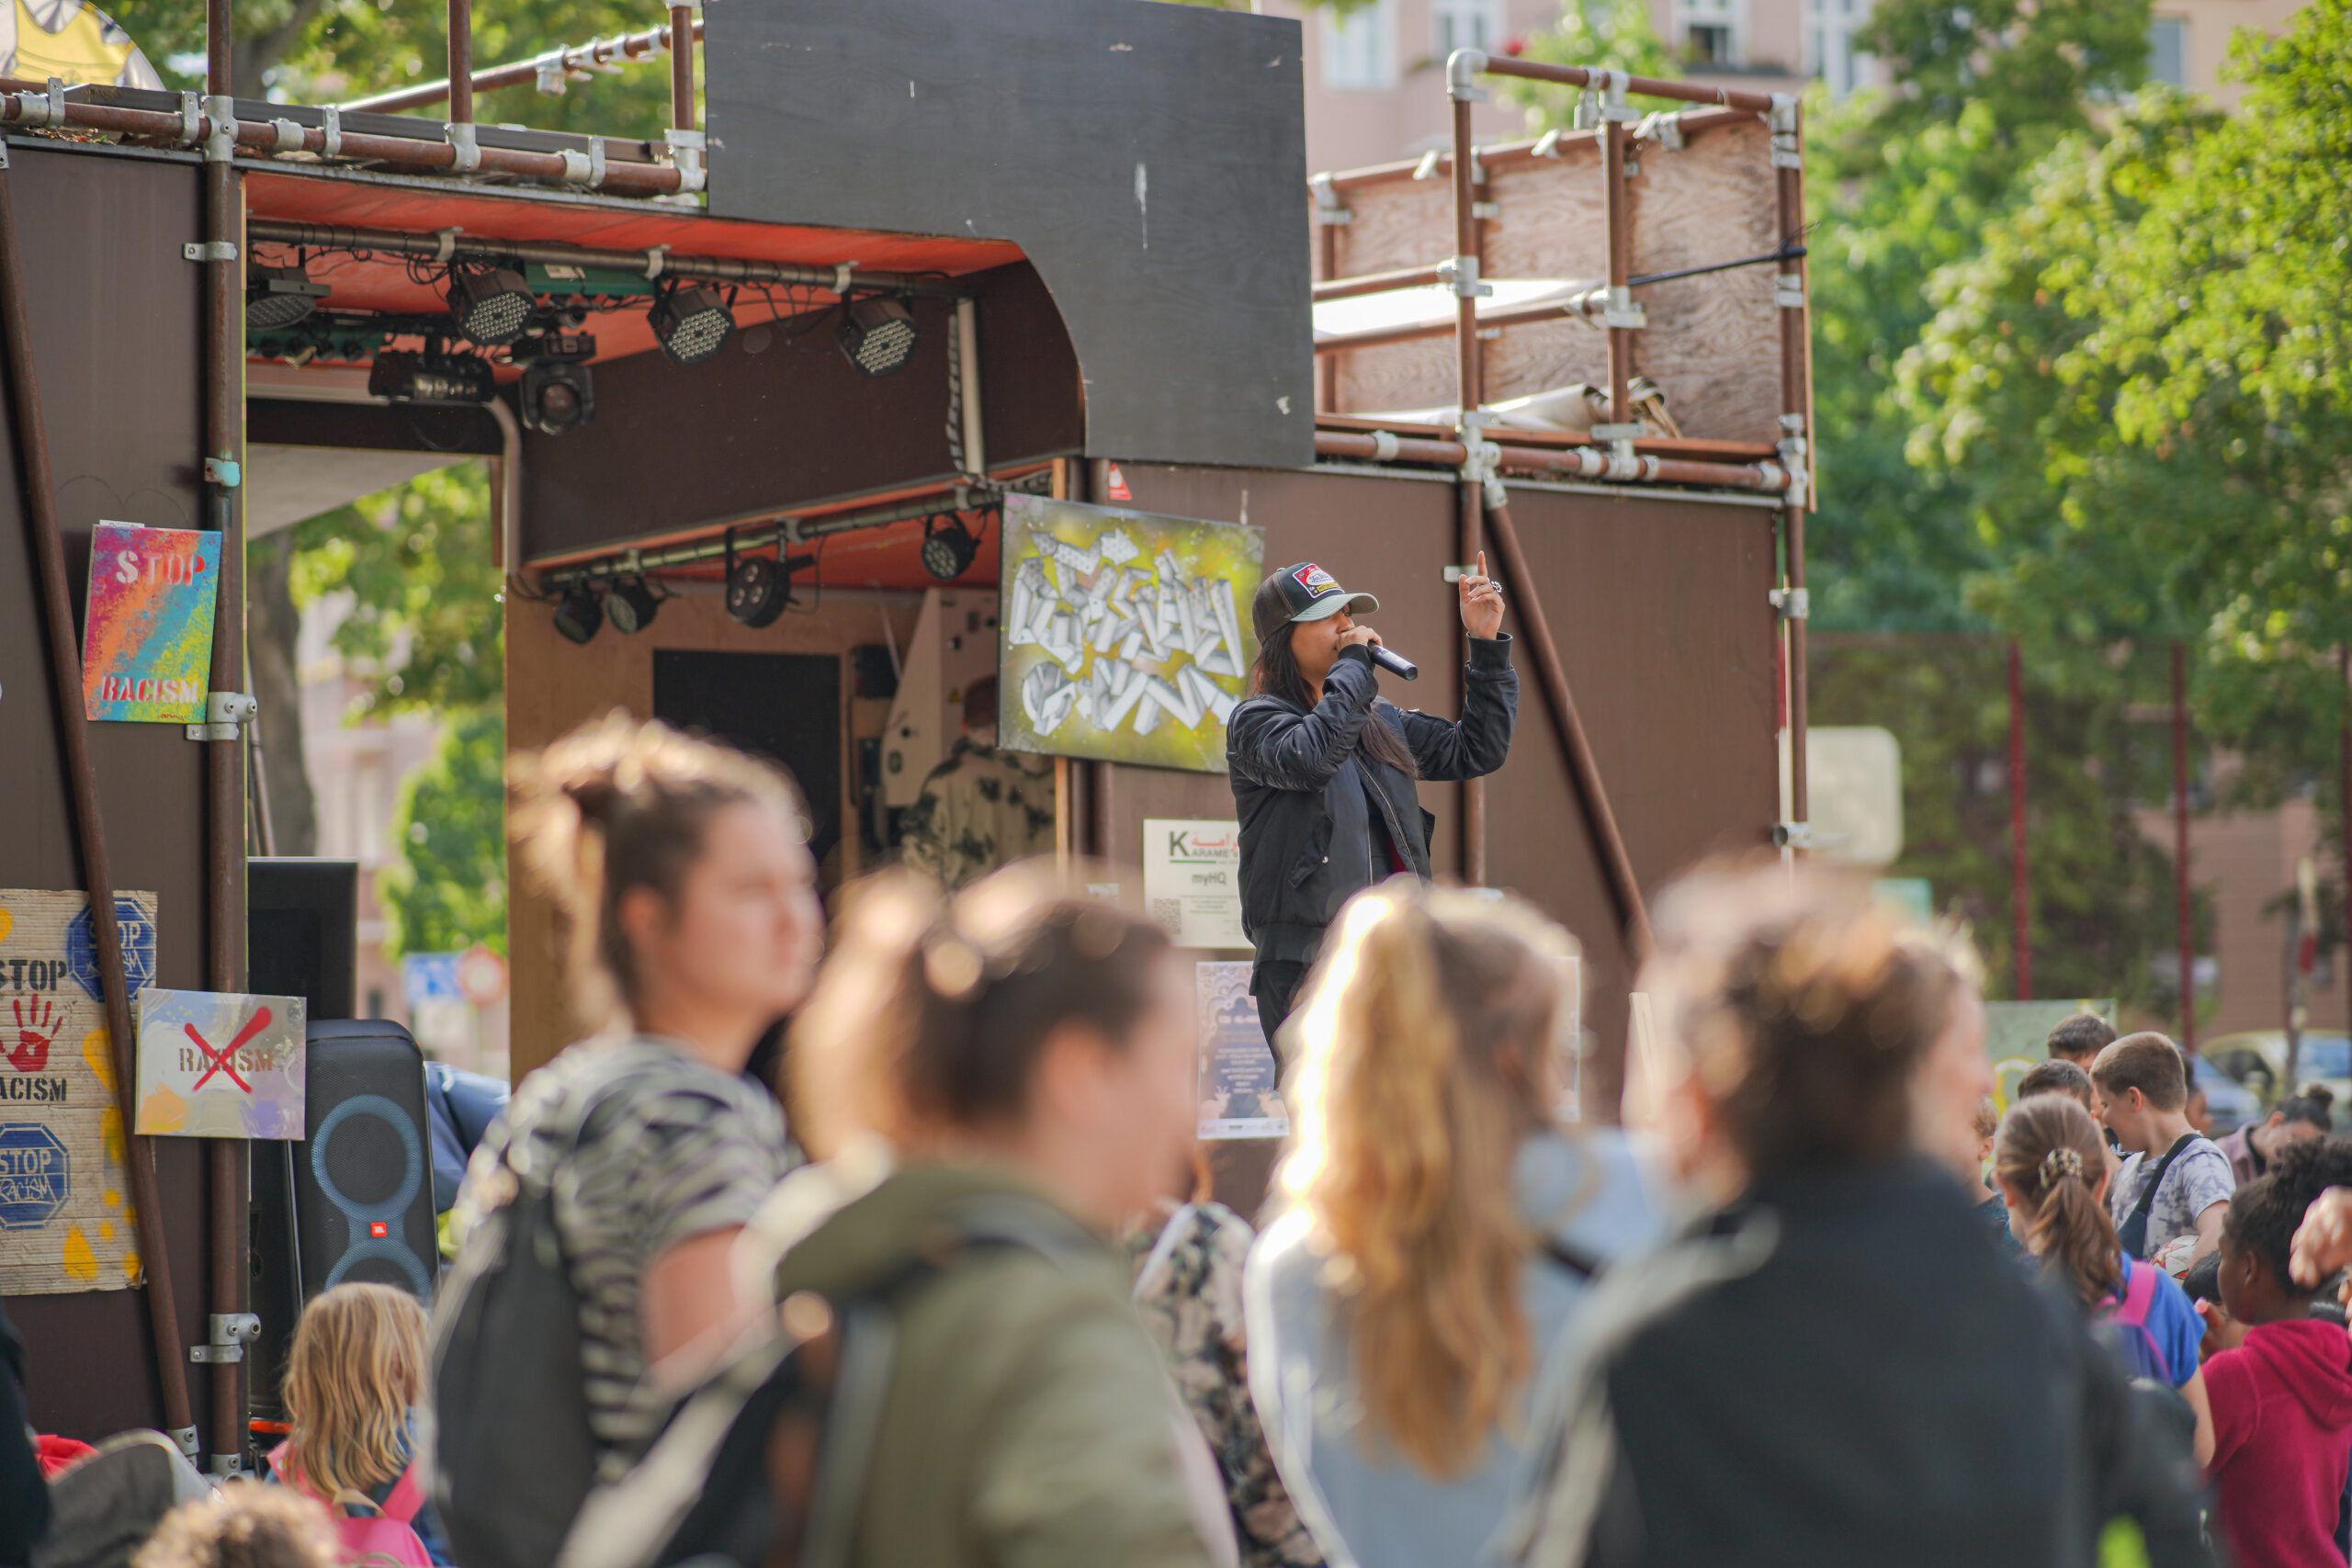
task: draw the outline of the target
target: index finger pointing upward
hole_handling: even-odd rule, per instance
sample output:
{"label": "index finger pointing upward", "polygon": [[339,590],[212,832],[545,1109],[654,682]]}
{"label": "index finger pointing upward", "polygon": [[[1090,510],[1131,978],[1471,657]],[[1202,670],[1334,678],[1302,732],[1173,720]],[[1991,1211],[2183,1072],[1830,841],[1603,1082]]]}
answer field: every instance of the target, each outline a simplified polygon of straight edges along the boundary
{"label": "index finger pointing upward", "polygon": [[1478,552],[1477,564],[1477,571],[1482,578],[1489,575],[1485,553],[1483,548]]}

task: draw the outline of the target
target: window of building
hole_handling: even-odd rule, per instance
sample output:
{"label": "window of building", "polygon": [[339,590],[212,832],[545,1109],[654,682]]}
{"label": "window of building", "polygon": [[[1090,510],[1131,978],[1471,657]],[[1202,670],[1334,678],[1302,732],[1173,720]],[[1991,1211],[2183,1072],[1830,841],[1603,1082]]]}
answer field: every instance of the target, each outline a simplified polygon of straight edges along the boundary
{"label": "window of building", "polygon": [[1492,51],[1504,35],[1500,0],[1432,0],[1435,58],[1444,59],[1457,50],[1468,49]]}
{"label": "window of building", "polygon": [[2151,19],[2149,39],[2148,79],[2182,88],[2188,85],[2187,58],[2188,24],[2185,18],[2158,16]]}
{"label": "window of building", "polygon": [[1682,51],[1686,62],[1695,67],[1733,68],[1744,62],[1745,42],[1739,0],[1679,0],[1678,8]]}
{"label": "window of building", "polygon": [[1326,11],[1320,20],[1322,78],[1327,87],[1355,90],[1384,90],[1394,86],[1397,81],[1396,0],[1372,0],[1338,17]]}
{"label": "window of building", "polygon": [[1844,98],[1861,85],[1869,56],[1858,49],[1854,37],[1869,17],[1869,0],[1807,0],[1805,42],[1807,73],[1824,82],[1833,98]]}

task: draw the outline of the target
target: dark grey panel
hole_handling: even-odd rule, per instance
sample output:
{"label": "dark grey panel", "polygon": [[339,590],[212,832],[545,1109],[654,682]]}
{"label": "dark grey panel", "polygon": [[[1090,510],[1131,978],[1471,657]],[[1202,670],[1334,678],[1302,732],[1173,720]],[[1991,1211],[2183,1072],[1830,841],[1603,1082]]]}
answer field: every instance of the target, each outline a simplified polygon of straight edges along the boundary
{"label": "dark grey panel", "polygon": [[1012,239],[1024,248],[1059,304],[1086,378],[1087,451],[1132,458],[1291,468],[1311,463],[1313,411],[1299,24],[1135,0],[734,0],[707,12],[707,88],[712,140],[711,211],[732,218]]}

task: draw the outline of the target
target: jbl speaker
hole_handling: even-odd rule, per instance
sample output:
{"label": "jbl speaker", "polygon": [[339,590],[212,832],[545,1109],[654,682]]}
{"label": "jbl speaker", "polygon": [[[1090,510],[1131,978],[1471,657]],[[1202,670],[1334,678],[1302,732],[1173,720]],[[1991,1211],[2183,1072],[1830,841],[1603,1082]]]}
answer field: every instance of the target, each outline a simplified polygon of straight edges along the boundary
{"label": "jbl speaker", "polygon": [[277,1412],[284,1359],[301,1305],[323,1291],[346,1282],[373,1282],[401,1288],[430,1304],[437,1280],[438,1255],[423,1055],[404,1027],[383,1020],[311,1022],[307,1032],[306,1139],[296,1144],[256,1145],[253,1170],[255,1309],[263,1318],[263,1336],[254,1350],[250,1389],[257,1416]]}

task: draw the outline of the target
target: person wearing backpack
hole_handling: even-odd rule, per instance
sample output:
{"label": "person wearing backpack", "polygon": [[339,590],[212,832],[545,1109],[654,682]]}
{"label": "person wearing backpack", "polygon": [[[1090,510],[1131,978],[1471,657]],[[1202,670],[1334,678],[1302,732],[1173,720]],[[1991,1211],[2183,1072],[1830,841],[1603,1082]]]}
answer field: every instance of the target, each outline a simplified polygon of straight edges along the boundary
{"label": "person wearing backpack", "polygon": [[320,1294],[305,1307],[296,1327],[285,1371],[284,1399],[293,1432],[269,1454],[272,1481],[295,1488],[328,1507],[348,1562],[379,1556],[410,1568],[454,1563],[436,1513],[425,1495],[418,1470],[414,1413],[424,1397],[426,1318],[422,1305],[408,1292],[380,1284],[345,1283]]}
{"label": "person wearing backpack", "polygon": [[2096,1322],[2103,1324],[2134,1375],[2176,1389],[2196,1416],[2195,1455],[2200,1466],[2211,1458],[2214,1425],[2199,1358],[2204,1325],[2187,1293],[2157,1266],[2124,1255],[2103,1200],[2108,1180],[2098,1126],[2067,1097],[2045,1093],[2018,1102],[2002,1121],[1995,1144],[1995,1177],[2012,1233]]}
{"label": "person wearing backpack", "polygon": [[1329,1561],[1368,1568],[1481,1563],[1509,1505],[1538,1364],[1577,1319],[1596,1273],[1664,1232],[1630,1139],[1616,1128],[1563,1128],[1561,1034],[1576,945],[1566,931],[1522,902],[1397,879],[1359,895],[1341,910],[1290,1030],[1299,1062],[1289,1091],[1296,1119],[1275,1181],[1283,1210],[1253,1247],[1245,1276],[1252,1391],[1282,1476]]}
{"label": "person wearing backpack", "polygon": [[741,1075],[761,1033],[808,994],[821,941],[821,918],[797,795],[784,773],[742,753],[616,714],[517,763],[512,823],[518,852],[566,918],[574,1010],[606,1028],[528,1077],[473,1155],[454,1217],[458,1254],[441,1295],[434,1339],[436,1499],[465,1568],[546,1568],[592,1487],[627,1473],[682,1394],[771,1301],[763,1291],[739,1297],[731,1255],[738,1235],[792,1164],[775,1099]]}
{"label": "person wearing backpack", "polygon": [[842,920],[838,947],[791,1032],[787,1064],[795,1123],[821,1164],[794,1174],[759,1221],[787,1321],[819,1314],[809,1302],[881,1301],[892,1321],[888,1366],[858,1475],[820,1474],[850,1521],[843,1567],[1193,1568],[1235,1562],[1230,1519],[1213,1464],[1131,1305],[1131,1279],[1112,1238],[1185,1170],[1197,1123],[1197,1050],[1193,979],[1158,925],[1079,891],[1034,861],[994,873],[944,901],[919,878],[893,873],[868,885]]}
{"label": "person wearing backpack", "polygon": [[2182,1052],[2169,1038],[2155,1032],[2140,1032],[2119,1039],[2100,1051],[2090,1070],[2104,1125],[2114,1134],[2125,1156],[2109,1188],[2108,1203],[2123,1248],[2134,1259],[2156,1260],[2182,1236],[2195,1238],[2174,1268],[2180,1271],[2219,1247],[2222,1217],[2235,1180],[2227,1155],[2195,1130],[2188,1117],[2188,1073]]}

